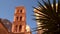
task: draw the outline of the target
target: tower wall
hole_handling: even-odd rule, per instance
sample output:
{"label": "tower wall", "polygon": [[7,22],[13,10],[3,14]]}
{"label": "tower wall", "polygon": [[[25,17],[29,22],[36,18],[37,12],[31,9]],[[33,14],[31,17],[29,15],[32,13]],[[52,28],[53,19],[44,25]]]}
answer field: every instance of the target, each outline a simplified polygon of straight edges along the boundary
{"label": "tower wall", "polygon": [[24,7],[22,6],[18,6],[20,7],[16,7],[14,15],[14,18],[12,26],[12,32],[15,33],[25,33],[26,23],[26,12]]}

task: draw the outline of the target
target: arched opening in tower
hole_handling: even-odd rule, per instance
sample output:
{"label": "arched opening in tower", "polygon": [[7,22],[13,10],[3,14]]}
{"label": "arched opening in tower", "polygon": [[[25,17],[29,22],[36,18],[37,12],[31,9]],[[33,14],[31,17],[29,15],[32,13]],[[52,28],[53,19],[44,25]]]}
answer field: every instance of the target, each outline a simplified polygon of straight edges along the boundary
{"label": "arched opening in tower", "polygon": [[15,18],[18,20],[18,17]]}
{"label": "arched opening in tower", "polygon": [[22,16],[20,16],[20,21],[22,21]]}
{"label": "arched opening in tower", "polygon": [[21,33],[22,27],[22,25],[19,26],[19,30]]}
{"label": "arched opening in tower", "polygon": [[20,13],[22,13],[22,10],[20,10]]}
{"label": "arched opening in tower", "polygon": [[19,13],[19,10],[17,10],[17,13]]}

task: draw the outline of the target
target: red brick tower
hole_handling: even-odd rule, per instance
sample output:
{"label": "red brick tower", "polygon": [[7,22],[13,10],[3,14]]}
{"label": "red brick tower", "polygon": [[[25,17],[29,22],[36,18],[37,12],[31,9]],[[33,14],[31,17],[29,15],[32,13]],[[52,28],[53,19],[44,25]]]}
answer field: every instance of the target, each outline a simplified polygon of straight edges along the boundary
{"label": "red brick tower", "polygon": [[26,12],[24,7],[22,6],[18,6],[20,7],[16,7],[14,15],[14,20],[12,26],[12,32],[15,33],[25,33],[26,27]]}

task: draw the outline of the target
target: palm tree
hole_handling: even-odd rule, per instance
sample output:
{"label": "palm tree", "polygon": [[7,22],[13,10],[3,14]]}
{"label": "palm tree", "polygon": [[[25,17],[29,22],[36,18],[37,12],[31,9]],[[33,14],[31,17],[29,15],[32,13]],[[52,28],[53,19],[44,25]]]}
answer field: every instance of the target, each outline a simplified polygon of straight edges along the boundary
{"label": "palm tree", "polygon": [[58,34],[60,30],[59,26],[60,26],[59,22],[60,24],[60,0],[57,0],[58,2],[56,4],[56,0],[54,0],[53,0],[52,4],[50,0],[44,0],[46,1],[42,0],[43,4],[42,3],[38,1],[38,8],[34,7],[32,7],[38,11],[33,13],[35,13],[39,14],[39,16],[35,15],[35,16],[40,18],[36,19],[36,22],[38,19],[41,24],[39,24],[44,26],[40,26],[38,27],[42,27],[43,31],[44,30],[43,34]]}

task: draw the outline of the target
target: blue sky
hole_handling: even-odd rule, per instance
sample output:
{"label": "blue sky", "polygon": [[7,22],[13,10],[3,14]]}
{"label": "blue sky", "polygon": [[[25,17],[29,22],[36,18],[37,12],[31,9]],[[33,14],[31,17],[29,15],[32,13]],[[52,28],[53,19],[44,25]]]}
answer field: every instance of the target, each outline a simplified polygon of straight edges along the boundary
{"label": "blue sky", "polygon": [[36,24],[34,20],[32,20],[33,18],[32,14],[33,16],[33,10],[32,6],[36,6],[36,0],[0,0],[0,18],[2,18],[10,20],[12,22],[13,22],[14,12],[15,11],[15,7],[20,6],[24,6],[26,9],[26,23],[32,28],[36,27]]}

